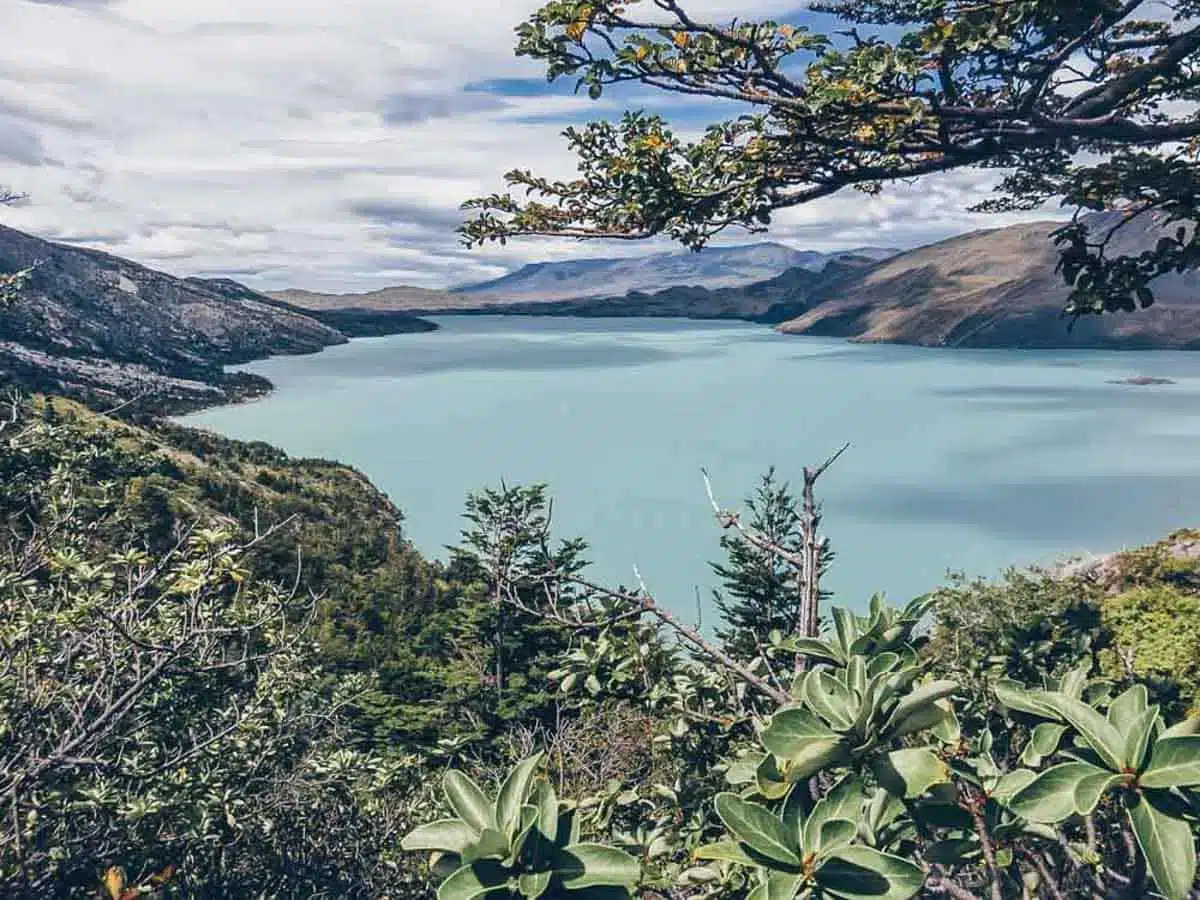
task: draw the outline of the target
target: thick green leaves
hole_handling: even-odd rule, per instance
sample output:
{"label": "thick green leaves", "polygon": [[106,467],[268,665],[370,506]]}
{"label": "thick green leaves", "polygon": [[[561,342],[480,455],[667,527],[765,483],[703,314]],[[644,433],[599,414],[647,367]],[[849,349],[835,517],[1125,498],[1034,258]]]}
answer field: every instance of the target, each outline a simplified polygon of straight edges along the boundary
{"label": "thick green leaves", "polygon": [[859,702],[848,688],[836,678],[821,670],[816,670],[806,681],[804,691],[808,706],[835,729],[845,731],[854,725]]}
{"label": "thick green leaves", "polygon": [[839,735],[808,710],[797,707],[791,707],[775,713],[761,735],[761,740],[765,748],[774,755],[785,760],[799,757],[813,741],[840,740]]}
{"label": "thick green leaves", "polygon": [[556,859],[554,867],[556,875],[566,887],[573,890],[596,886],[632,887],[640,880],[641,870],[638,861],[624,851],[598,844],[582,843],[565,848]]}
{"label": "thick green leaves", "polygon": [[1108,709],[1107,718],[1120,731],[1125,732],[1129,723],[1146,711],[1148,707],[1148,692],[1144,685],[1138,684],[1132,686],[1112,701]]}
{"label": "thick green leaves", "polygon": [[858,829],[855,822],[844,819],[829,819],[823,823],[813,843],[805,847],[806,853],[826,854],[851,844],[857,835]]}
{"label": "thick green leaves", "polygon": [[1142,786],[1149,788],[1161,788],[1180,787],[1200,785],[1200,735],[1186,735],[1161,738],[1154,744],[1150,764],[1139,780]]}
{"label": "thick green leaves", "polygon": [[909,861],[862,846],[852,846],[838,850],[818,868],[815,877],[823,890],[833,896],[849,900],[907,900],[919,891],[924,880],[922,870]]}
{"label": "thick green leaves", "polygon": [[536,900],[549,888],[554,873],[548,870],[542,872],[522,874],[517,881],[524,900]]}
{"label": "thick green leaves", "polygon": [[789,865],[798,866],[800,861],[796,852],[798,841],[796,836],[789,835],[782,821],[760,805],[748,802],[733,794],[727,792],[716,795],[715,806],[718,816],[733,835],[754,850],[773,860]]}
{"label": "thick green leaves", "polygon": [[1001,680],[993,685],[993,690],[998,701],[1004,706],[1011,710],[1025,713],[1053,720],[1062,718],[1059,714],[1040,700],[1040,696],[1044,696],[1044,692],[1035,692],[1029,690],[1017,682],[1010,680]]}
{"label": "thick green leaves", "polygon": [[904,729],[905,720],[934,706],[937,701],[953,694],[958,687],[956,682],[947,680],[938,680],[918,687],[902,699],[893,712],[887,725],[887,729],[899,733],[907,733]]}
{"label": "thick green leaves", "polygon": [[[844,779],[833,788],[826,796],[816,803],[804,824],[801,842],[805,852],[812,852],[820,841],[820,832],[825,823],[832,820],[845,820],[856,823],[859,819],[862,803],[864,798],[861,781],[856,777],[851,776]],[[787,810],[783,821],[788,822]]]}
{"label": "thick green leaves", "polygon": [[776,757],[767,754],[762,760],[755,772],[755,785],[759,793],[769,800],[775,800],[783,798],[792,789],[792,785],[778,766]]}
{"label": "thick green leaves", "polygon": [[1188,895],[1195,879],[1196,855],[1191,829],[1187,822],[1170,817],[1155,807],[1147,796],[1141,796],[1129,807],[1129,818],[1138,843],[1146,859],[1149,870],[1159,891],[1169,900],[1184,900]]}
{"label": "thick green leaves", "polygon": [[1153,706],[1136,715],[1132,719],[1125,722],[1124,733],[1125,739],[1123,757],[1128,768],[1139,772],[1144,766],[1148,747],[1156,725],[1159,719],[1159,706]]}
{"label": "thick green leaves", "polygon": [[451,770],[443,778],[443,788],[449,805],[458,816],[479,832],[494,825],[492,804],[476,783],[460,771]]}
{"label": "thick green leaves", "polygon": [[1082,783],[1094,777],[1106,778],[1115,774],[1085,762],[1069,762],[1054,766],[1038,774],[1030,783],[1014,793],[1005,804],[1015,813],[1032,822],[1050,824],[1060,822],[1078,813],[1076,792]]}
{"label": "thick green leaves", "polygon": [[530,793],[534,773],[542,759],[543,753],[537,753],[517,764],[509,774],[500,788],[495,807],[495,823],[497,828],[511,836],[516,832],[519,826],[520,811]]}
{"label": "thick green leaves", "polygon": [[503,887],[508,879],[508,872],[499,862],[492,860],[482,860],[463,866],[448,877],[439,887],[437,893],[437,900],[476,900]]}
{"label": "thick green leaves", "polygon": [[1114,785],[1122,781],[1123,776],[1116,773],[1104,772],[1088,776],[1080,780],[1075,787],[1075,811],[1081,815],[1089,815],[1094,812],[1105,792]]}
{"label": "thick green leaves", "polygon": [[1042,722],[1033,728],[1030,739],[1021,756],[1021,761],[1027,765],[1035,766],[1040,765],[1042,759],[1052,754],[1057,750],[1063,735],[1066,731],[1066,726],[1050,722]]}
{"label": "thick green leaves", "polygon": [[797,889],[804,875],[775,871],[768,871],[761,900],[794,900]]}
{"label": "thick green leaves", "polygon": [[537,785],[532,799],[538,810],[537,826],[542,835],[550,841],[555,842],[558,837],[558,803],[557,796],[552,785],[548,781],[542,780]]}
{"label": "thick green leaves", "polygon": [[1038,700],[1061,716],[1084,738],[1089,745],[1113,771],[1121,771],[1125,764],[1124,756],[1125,742],[1120,732],[1108,720],[1092,707],[1083,702],[1059,693],[1046,692],[1039,695]]}
{"label": "thick green leaves", "polygon": [[702,846],[694,852],[694,858],[698,860],[727,861],[750,867],[758,866],[759,862],[746,853],[739,842],[725,840]]}
{"label": "thick green leaves", "polygon": [[478,834],[470,825],[459,819],[444,819],[416,828],[402,839],[401,848],[407,851],[442,850],[461,855],[466,847],[477,839]]}
{"label": "thick green leaves", "polygon": [[909,748],[891,752],[877,761],[874,771],[880,783],[890,794],[907,799],[912,799],[924,794],[932,785],[949,781],[950,771],[946,764],[931,750],[920,748]]}
{"label": "thick green leaves", "polygon": [[469,863],[473,861],[488,858],[503,859],[509,856],[511,848],[511,842],[507,835],[493,828],[485,828],[464,850],[462,854],[464,862]]}

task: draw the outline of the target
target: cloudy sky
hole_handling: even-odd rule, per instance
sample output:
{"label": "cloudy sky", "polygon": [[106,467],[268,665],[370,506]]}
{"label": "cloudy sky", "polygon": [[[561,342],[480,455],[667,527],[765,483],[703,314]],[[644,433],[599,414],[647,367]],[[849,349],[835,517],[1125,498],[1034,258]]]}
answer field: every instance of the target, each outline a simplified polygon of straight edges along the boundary
{"label": "cloudy sky", "polygon": [[[559,135],[565,124],[618,115],[626,103],[664,113],[687,133],[722,108],[645,94],[615,95],[596,103],[570,94],[568,87],[548,89],[538,65],[512,56],[513,27],[538,6],[535,0],[0,0],[0,183],[29,194],[28,203],[0,211],[0,222],[43,236],[102,249],[179,275],[229,275],[261,289],[297,286],[320,290],[366,290],[399,283],[446,287],[495,276],[528,261],[651,251],[659,246],[621,246],[529,239],[502,249],[464,250],[454,234],[462,199],[500,188],[502,172],[518,166],[567,177],[574,166]],[[963,207],[986,191],[990,175],[959,173],[869,199],[854,191],[782,215],[769,237],[804,248],[834,249],[867,244],[910,246],[1011,220],[968,214]],[[691,0],[688,9],[713,21],[760,15],[798,23],[808,18],[793,0]]]}

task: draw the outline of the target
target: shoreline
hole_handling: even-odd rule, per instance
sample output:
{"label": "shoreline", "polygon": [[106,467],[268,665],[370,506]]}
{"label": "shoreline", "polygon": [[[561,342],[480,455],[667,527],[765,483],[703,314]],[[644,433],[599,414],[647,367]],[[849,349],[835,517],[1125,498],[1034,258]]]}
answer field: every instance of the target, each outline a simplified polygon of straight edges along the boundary
{"label": "shoreline", "polygon": [[[198,401],[179,410],[168,410],[160,416],[169,420],[219,407],[248,404],[262,400],[274,393],[277,386],[263,375],[228,371],[226,366],[236,366],[286,356],[311,356],[358,340],[384,338],[404,334],[429,334],[441,330],[441,325],[428,319],[435,317],[477,318],[491,316],[496,318],[605,320],[611,319],[648,320],[671,320],[719,323],[737,322],[761,326],[783,337],[829,339],[860,346],[894,346],[934,351],[985,352],[1019,352],[1114,353],[1132,356],[1143,353],[1190,353],[1188,350],[1123,345],[1084,347],[1076,345],[996,346],[985,347],[864,339],[834,334],[794,333],[781,330],[777,325],[749,315],[728,315],[682,314],[675,312],[630,313],[619,311],[590,314],[560,307],[576,301],[550,301],[536,304],[509,304],[484,307],[403,311],[405,317],[418,320],[432,327],[381,333],[364,332],[353,334],[344,332],[346,342],[295,353],[269,353],[229,363],[222,367],[222,374],[227,377],[243,376],[263,383],[260,390],[253,389],[224,398],[212,397],[209,402]],[[1124,377],[1106,380],[1106,384],[1125,387],[1170,386],[1176,383],[1173,379],[1134,374]],[[533,306],[542,307],[549,305],[559,306],[559,311],[525,308]],[[357,308],[345,312],[361,312]],[[384,311],[389,315],[399,311]]]}

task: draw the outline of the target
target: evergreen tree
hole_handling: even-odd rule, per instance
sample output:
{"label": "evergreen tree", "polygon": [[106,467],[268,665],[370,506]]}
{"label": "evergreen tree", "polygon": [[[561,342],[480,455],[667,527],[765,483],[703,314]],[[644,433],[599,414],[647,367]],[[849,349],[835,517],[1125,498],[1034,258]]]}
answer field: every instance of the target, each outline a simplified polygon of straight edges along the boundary
{"label": "evergreen tree", "polygon": [[[722,535],[721,545],[727,556],[725,563],[709,563],[722,581],[722,588],[714,591],[714,601],[724,624],[716,630],[717,637],[731,654],[741,658],[752,658],[760,654],[759,647],[767,645],[772,629],[787,634],[799,627],[801,596],[798,571],[782,558],[750,543],[739,531],[731,530]],[[779,483],[773,466],[761,478],[753,495],[747,498],[748,516],[747,527],[780,548],[797,555],[802,551],[801,517],[797,501],[786,482]]]}

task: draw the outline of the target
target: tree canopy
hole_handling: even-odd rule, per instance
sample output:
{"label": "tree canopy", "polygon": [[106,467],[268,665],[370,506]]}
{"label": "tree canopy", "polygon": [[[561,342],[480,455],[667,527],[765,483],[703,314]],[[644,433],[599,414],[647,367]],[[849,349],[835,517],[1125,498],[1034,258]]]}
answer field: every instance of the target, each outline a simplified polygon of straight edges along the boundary
{"label": "tree canopy", "polygon": [[[517,28],[517,54],[546,62],[548,79],[571,78],[596,99],[610,86],[631,83],[679,94],[730,102],[735,113],[691,141],[678,136],[661,116],[630,110],[618,122],[596,121],[564,133],[578,160],[578,178],[558,182],[518,168],[505,175],[510,191],[467,201],[478,214],[460,229],[468,246],[530,234],[634,240],[664,234],[696,250],[730,227],[762,232],[775,212],[852,188],[873,195],[891,183],[969,167],[1001,170],[996,194],[974,208],[984,211],[1031,211],[1056,198],[1075,214],[1057,233],[1061,271],[1072,288],[1067,312],[1075,315],[1149,306],[1154,277],[1200,264],[1200,245],[1193,226],[1200,187],[1200,118],[1194,106],[1200,81],[1200,7],[1192,0],[1079,0],[830,0],[813,7],[845,24],[829,34],[770,20],[712,25],[693,18],[680,0],[551,0]],[[1163,231],[1156,247],[1136,255],[1109,253],[1113,235],[1129,222],[1149,214]],[[1086,212],[1124,210],[1114,224],[1088,228]]]}

